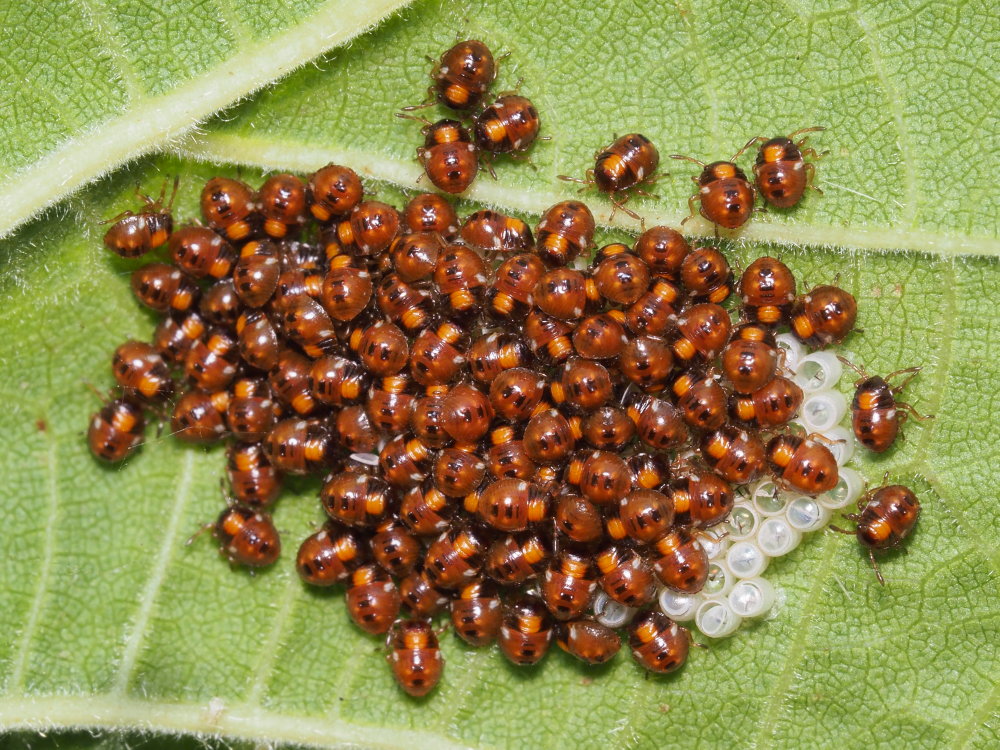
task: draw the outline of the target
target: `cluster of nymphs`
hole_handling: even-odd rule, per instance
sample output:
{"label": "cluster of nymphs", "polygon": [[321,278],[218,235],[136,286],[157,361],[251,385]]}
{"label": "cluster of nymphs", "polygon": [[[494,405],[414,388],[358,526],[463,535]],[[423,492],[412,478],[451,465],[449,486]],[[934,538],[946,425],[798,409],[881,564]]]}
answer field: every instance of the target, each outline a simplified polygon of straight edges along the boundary
{"label": "cluster of nymphs", "polygon": [[[619,627],[628,619],[628,640],[637,662],[657,673],[671,672],[685,661],[691,637],[682,626],[684,597],[732,594],[729,611],[700,607],[698,623],[708,635],[722,635],[760,606],[719,577],[748,579],[762,601],[769,595],[758,572],[798,530],[817,529],[838,490],[845,444],[824,435],[844,413],[833,391],[809,384],[840,365],[830,352],[804,353],[840,342],[854,326],[856,300],[839,287],[824,285],[798,296],[792,272],[776,258],[761,257],[747,266],[737,284],[724,255],[715,247],[691,247],[677,230],[654,226],[632,245],[606,244],[582,270],[573,262],[592,250],[595,222],[587,206],[567,201],[547,210],[534,232],[518,218],[481,210],[462,221],[439,195],[419,194],[401,210],[365,198],[361,180],[348,168],[329,164],[304,182],[287,173],[270,177],[257,191],[233,179],[213,178],[201,193],[204,224],[176,229],[160,200],[118,221],[104,238],[109,248],[133,258],[166,243],[172,262],[153,262],[134,271],[131,286],[143,305],[165,314],[150,344],[130,340],[115,351],[112,369],[123,393],[93,417],[88,437],[94,454],[118,462],[142,441],[146,410],[170,412],[173,435],[197,444],[232,439],[227,452],[232,501],[211,528],[232,563],[263,567],[277,560],[281,542],[269,514],[286,474],[320,474],[327,525],[301,542],[296,569],[311,586],[345,585],[349,613],[361,629],[390,636],[393,671],[406,691],[422,695],[434,686],[443,667],[430,617],[448,608],[456,634],[477,647],[495,641],[515,664],[537,663],[554,641],[587,663],[608,661],[620,648]],[[855,408],[855,430],[867,445],[884,448],[895,434],[893,391],[876,377],[862,386]],[[898,542],[915,518],[917,500],[897,487],[862,524],[875,548]],[[803,499],[789,503],[783,527],[764,533],[783,497],[759,488],[762,479]],[[760,522],[747,558],[745,525]],[[797,414],[805,429],[787,426]]]}
{"label": "cluster of nymphs", "polygon": [[[148,412],[169,417],[173,436],[196,444],[226,441],[231,501],[211,528],[229,562],[256,568],[276,562],[282,545],[269,513],[288,474],[323,476],[320,501],[329,521],[300,545],[295,565],[303,581],[314,586],[345,585],[349,615],[366,632],[387,637],[392,672],[405,691],[422,696],[435,686],[444,667],[431,617],[448,610],[455,633],[475,647],[493,643],[515,664],[535,664],[554,642],[588,664],[606,662],[620,650],[623,630],[635,660],[651,672],[669,673],[685,663],[692,636],[676,622],[691,620],[709,637],[731,634],[742,618],[763,614],[773,593],[761,574],[769,559],[785,553],[861,492],[861,479],[843,465],[854,441],[835,427],[848,408],[833,387],[842,363],[824,348],[840,343],[855,325],[856,301],[847,291],[827,284],[798,295],[794,275],[778,258],[758,257],[737,278],[717,246],[692,247],[678,231],[661,225],[644,231],[630,247],[616,242],[594,251],[595,217],[581,201],[564,201],[546,210],[534,231],[520,219],[483,209],[460,221],[452,205],[439,195],[418,194],[402,210],[367,197],[357,173],[332,163],[307,178],[275,174],[256,190],[236,179],[212,178],[201,192],[202,223],[174,229],[164,196],[118,218],[104,238],[109,249],[132,259],[165,245],[170,257],[135,270],[131,285],[139,302],[164,315],[150,343],[129,340],[115,351],[112,368],[121,392],[92,418],[87,440],[95,456],[118,463],[142,443]],[[890,485],[860,498],[857,537],[872,550],[894,546],[913,528],[920,506],[910,490]],[[864,376],[852,406],[853,433],[868,449],[886,450],[903,415],[886,380]],[[651,173],[634,159],[649,142],[626,138],[592,177],[605,189],[603,168],[622,177],[605,193],[636,186]],[[702,211],[725,227],[726,205],[751,210],[723,176],[719,193],[702,191]],[[462,79],[449,64],[439,67],[438,96],[454,107]]]}

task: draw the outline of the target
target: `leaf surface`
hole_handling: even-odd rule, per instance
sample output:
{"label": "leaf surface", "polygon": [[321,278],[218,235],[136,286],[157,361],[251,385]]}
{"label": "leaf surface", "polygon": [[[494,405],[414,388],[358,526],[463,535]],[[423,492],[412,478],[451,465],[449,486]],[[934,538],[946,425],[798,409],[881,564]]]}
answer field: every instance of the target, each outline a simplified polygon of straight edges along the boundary
{"label": "leaf surface", "polygon": [[[445,636],[446,677],[431,699],[413,702],[396,689],[377,643],[351,626],[339,594],[316,593],[299,584],[291,562],[296,544],[320,518],[316,482],[296,482],[277,509],[286,549],[276,568],[254,577],[227,569],[206,537],[187,547],[184,540],[219,511],[223,454],[154,438],[122,468],[99,467],[87,452],[82,432],[97,403],[83,385],[109,386],[109,354],[124,338],[149,336],[155,320],[137,308],[128,288],[129,264],[101,247],[99,220],[134,206],[134,185],[156,192],[167,174],[182,177],[176,216],[195,217],[199,180],[237,171],[174,158],[145,159],[102,180],[0,243],[0,429],[6,544],[0,586],[0,725],[14,748],[198,747],[188,734],[221,734],[241,748],[273,743],[382,747],[563,748],[732,746],[757,748],[994,747],[1000,742],[997,679],[1000,664],[996,488],[1000,480],[1000,329],[995,258],[951,256],[997,254],[1000,202],[990,169],[997,146],[995,75],[987,66],[999,36],[995,17],[983,3],[860,5],[756,2],[735,12],[730,4],[586,4],[562,0],[541,5],[509,1],[472,11],[464,4],[427,2],[225,114],[181,150],[198,157],[307,172],[333,158],[396,184],[412,186],[420,171],[412,158],[419,126],[392,118],[399,105],[420,102],[427,82],[423,54],[437,54],[463,28],[510,52],[498,88],[513,87],[522,76],[553,137],[531,153],[538,170],[499,162],[497,183],[481,176],[471,197],[520,211],[534,224],[539,210],[574,191],[555,175],[583,173],[594,148],[628,127],[647,133],[662,149],[707,159],[728,156],[752,135],[782,133],[821,122],[831,128],[813,143],[832,152],[820,162],[817,194],[793,212],[756,217],[742,239],[724,247],[742,262],[776,252],[810,285],[839,279],[859,299],[861,333],[850,337],[845,350],[875,372],[923,364],[905,398],[935,421],[905,426],[906,439],[884,457],[860,459],[862,473],[877,482],[885,471],[915,489],[925,506],[919,529],[900,552],[882,558],[888,586],[878,586],[862,551],[849,536],[817,534],[766,573],[785,595],[777,614],[695,654],[683,672],[666,679],[647,678],[624,653],[609,666],[588,670],[557,651],[537,670],[515,670],[494,649],[474,651]],[[688,164],[667,161],[656,199],[633,201],[649,221],[679,221],[690,189]],[[60,731],[74,726],[114,731],[100,737]],[[380,198],[399,200],[395,187],[380,184]],[[849,248],[903,250],[893,254],[853,252]]]}
{"label": "leaf surface", "polygon": [[[800,207],[760,215],[740,233],[740,238],[792,245],[920,251],[937,254],[1000,254],[1000,198],[994,169],[1000,138],[995,102],[998,78],[987,62],[999,54],[1000,26],[979,0],[955,4],[900,2],[865,4],[757,0],[738,6],[718,0],[670,3],[611,0],[595,4],[564,0],[545,3],[499,2],[470,13],[464,4],[424,0],[409,13],[391,20],[365,44],[333,52],[318,68],[305,68],[275,88],[231,110],[180,147],[183,152],[207,160],[306,170],[330,160],[348,162],[376,177],[412,187],[422,172],[414,157],[420,124],[392,117],[401,106],[422,102],[430,67],[421,56],[447,49],[459,27],[511,56],[501,64],[497,91],[517,86],[537,105],[549,142],[537,142],[530,153],[534,171],[502,158],[496,163],[500,180],[479,179],[468,195],[486,203],[537,213],[574,190],[557,176],[583,177],[597,150],[629,130],[645,133],[660,149],[662,178],[648,189],[657,199],[635,198],[630,205],[652,223],[677,224],[686,214],[697,166],[667,158],[676,153],[707,161],[729,158],[752,137],[783,135],[818,124],[829,130],[810,136],[810,144],[827,155],[819,161],[817,182],[825,195],[811,193]],[[605,208],[598,217],[607,219],[610,206],[590,191],[588,200]],[[712,234],[701,218],[686,226],[692,231]],[[423,111],[432,120],[448,114],[441,108]],[[635,222],[618,213],[619,224],[634,226]],[[749,174],[752,152],[740,161]]]}
{"label": "leaf surface", "polygon": [[[166,733],[213,732],[254,741],[398,747],[564,747],[568,731],[577,747],[681,747],[697,741],[746,747],[987,747],[996,739],[996,669],[1000,665],[995,492],[1000,434],[994,417],[1000,385],[995,316],[982,305],[1000,280],[997,264],[989,259],[956,260],[909,254],[871,255],[816,249],[783,251],[795,272],[816,282],[836,276],[860,299],[862,334],[851,335],[846,349],[872,369],[883,372],[918,363],[926,368],[908,389],[907,399],[936,420],[906,425],[906,440],[882,459],[863,458],[862,471],[875,480],[885,471],[918,491],[926,510],[904,553],[882,559],[889,585],[879,587],[853,538],[817,534],[767,572],[786,597],[777,614],[695,654],[683,672],[669,679],[646,678],[624,653],[610,667],[587,669],[556,652],[537,670],[514,669],[493,649],[473,651],[445,637],[446,675],[434,697],[418,703],[396,689],[377,643],[350,625],[340,594],[316,593],[300,584],[292,567],[295,545],[321,517],[314,481],[296,482],[275,513],[287,547],[278,566],[255,577],[226,568],[206,536],[188,547],[184,540],[218,512],[222,451],[193,448],[152,434],[142,451],[120,468],[102,468],[87,453],[82,431],[97,404],[83,383],[107,386],[109,353],[124,338],[148,336],[154,323],[130,297],[127,264],[100,247],[100,229],[81,215],[111,215],[129,203],[136,180],[147,188],[176,172],[191,186],[220,171],[212,166],[149,160],[85,192],[64,221],[35,222],[3,244],[2,402],[0,433],[8,437],[0,465],[5,480],[7,549],[0,575],[0,610],[7,638],[0,642],[0,727],[81,726]],[[197,190],[182,190],[178,216],[195,215]],[[743,262],[773,247],[727,247]],[[382,185],[379,195],[397,201],[393,187]]]}
{"label": "leaf surface", "polygon": [[404,4],[404,0],[369,0],[363,4],[341,0],[176,0],[166,5],[152,0],[29,0],[25,3],[6,3],[0,10],[0,111],[3,117],[0,144],[0,236],[76,188],[130,159],[154,149],[194,127],[201,120],[362,32]]}

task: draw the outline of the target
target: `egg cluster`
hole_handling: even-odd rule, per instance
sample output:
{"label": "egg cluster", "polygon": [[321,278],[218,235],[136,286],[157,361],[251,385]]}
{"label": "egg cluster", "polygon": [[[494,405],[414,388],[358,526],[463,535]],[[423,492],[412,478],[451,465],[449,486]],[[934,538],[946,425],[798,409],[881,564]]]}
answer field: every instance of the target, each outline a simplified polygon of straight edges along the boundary
{"label": "egg cluster", "polygon": [[[775,337],[784,357],[783,364],[804,394],[797,417],[789,423],[805,432],[825,437],[840,469],[837,486],[816,496],[789,490],[769,476],[736,488],[735,503],[726,522],[706,531],[700,539],[710,564],[705,586],[697,593],[684,593],[665,587],[661,589],[658,598],[659,609],[676,622],[694,622],[700,632],[715,639],[733,634],[743,621],[768,615],[776,600],[776,591],[764,575],[771,560],[785,556],[795,549],[806,535],[826,528],[834,512],[851,506],[861,497],[864,483],[858,472],[844,465],[851,460],[857,445],[853,433],[840,425],[849,407],[843,395],[835,388],[842,375],[841,361],[827,350],[809,354],[793,335],[786,332]],[[597,620],[610,627],[623,627],[631,621],[637,610],[621,605],[599,591],[592,606]]]}
{"label": "egg cluster", "polygon": [[663,226],[646,229],[631,247],[615,242],[593,252],[595,220],[585,204],[569,200],[548,209],[535,229],[496,211],[478,211],[460,222],[452,206],[437,194],[416,195],[402,210],[366,198],[360,178],[347,167],[327,165],[305,181],[288,174],[273,175],[257,190],[235,179],[213,178],[201,192],[203,224],[176,228],[161,198],[112,225],[104,240],[113,251],[134,258],[166,243],[171,262],[153,262],[134,271],[131,283],[138,301],[164,315],[150,343],[128,341],[116,350],[112,368],[122,393],[92,419],[88,439],[95,456],[119,462],[141,443],[147,412],[170,414],[172,435],[192,443],[226,441],[232,501],[211,527],[224,555],[237,565],[266,566],[278,559],[282,542],[269,514],[288,474],[323,475],[320,501],[329,521],[299,545],[296,570],[310,586],[345,586],[349,614],[369,634],[389,634],[393,670],[403,688],[416,696],[431,690],[444,667],[430,618],[447,610],[456,634],[477,647],[494,642],[516,664],[536,664],[554,642],[586,663],[606,662],[619,651],[623,626],[636,661],[653,672],[666,673],[683,665],[692,637],[678,622],[694,618],[702,632],[719,637],[766,608],[772,591],[761,575],[767,559],[787,552],[801,533],[821,527],[836,503],[859,491],[857,476],[839,469],[849,444],[834,429],[847,407],[829,384],[840,363],[829,352],[804,353],[840,342],[853,327],[857,307],[851,294],[828,284],[799,295],[791,271],[777,258],[757,258],[737,279],[718,247],[691,247],[679,232]]}

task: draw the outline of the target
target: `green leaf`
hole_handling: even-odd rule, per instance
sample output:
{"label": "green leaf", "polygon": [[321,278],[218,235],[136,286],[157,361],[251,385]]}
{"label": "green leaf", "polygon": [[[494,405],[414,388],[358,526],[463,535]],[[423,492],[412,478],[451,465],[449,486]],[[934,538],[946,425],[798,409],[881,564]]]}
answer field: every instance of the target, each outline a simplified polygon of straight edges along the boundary
{"label": "green leaf", "polygon": [[[1000,30],[988,2],[921,3],[899,0],[874,4],[757,1],[737,6],[717,0],[679,3],[558,0],[539,8],[527,2],[489,4],[469,17],[465,4],[423,2],[411,13],[387,22],[367,44],[333,52],[319,69],[305,68],[275,88],[231,110],[180,146],[182,153],[206,160],[305,170],[330,160],[351,164],[370,175],[409,187],[422,173],[414,158],[419,124],[392,117],[401,106],[422,101],[429,68],[421,55],[436,55],[451,44],[457,27],[512,55],[502,64],[497,89],[512,88],[523,79],[522,91],[536,103],[549,141],[536,143],[530,154],[535,171],[501,158],[496,182],[483,175],[468,196],[494,205],[537,213],[574,190],[556,176],[582,177],[596,150],[630,129],[646,134],[659,147],[665,176],[651,188],[659,200],[634,199],[630,205],[652,223],[675,225],[685,216],[696,166],[666,158],[676,152],[707,161],[729,157],[753,136],[785,134],[814,124],[828,127],[810,142],[826,154],[817,168],[822,197],[812,192],[797,209],[760,215],[739,234],[740,238],[791,245],[917,251],[938,254],[1000,254],[1000,199],[994,166],[1000,143],[996,114],[997,79],[984,61],[995,59]],[[685,228],[709,235],[712,229],[699,218]],[[590,193],[588,201],[606,207],[597,217],[606,220],[609,204]],[[619,212],[622,225],[636,225]],[[429,109],[429,119],[446,113]]]}
{"label": "green leaf", "polygon": [[[886,470],[921,496],[925,512],[904,553],[882,558],[888,586],[878,587],[864,554],[848,536],[817,534],[767,572],[786,597],[776,615],[694,654],[681,674],[650,679],[623,654],[609,666],[589,670],[556,651],[538,669],[515,670],[493,649],[474,651],[445,636],[445,679],[429,700],[411,701],[395,687],[377,644],[350,625],[340,595],[312,592],[298,582],[291,560],[297,542],[320,517],[314,481],[296,482],[275,513],[287,547],[276,568],[252,577],[221,562],[207,537],[185,547],[185,539],[218,512],[222,454],[155,438],[122,468],[101,468],[87,452],[82,432],[97,403],[83,385],[110,386],[109,354],[124,338],[148,336],[155,322],[131,298],[127,275],[135,266],[102,249],[98,221],[134,205],[134,184],[155,192],[166,174],[182,177],[176,216],[196,216],[198,181],[235,170],[172,159],[147,159],[115,173],[0,243],[0,436],[0,471],[6,535],[0,594],[0,729],[14,748],[197,747],[185,734],[222,735],[242,748],[271,743],[401,747],[839,747],[994,748],[1000,739],[996,488],[1000,479],[1000,327],[996,301],[1000,271],[994,258],[953,258],[958,253],[997,255],[1000,200],[990,171],[997,148],[995,75],[984,69],[1000,33],[986,4],[751,5],[582,4],[561,0],[543,7],[510,2],[470,11],[466,4],[422,3],[378,31],[225,114],[184,151],[208,158],[309,171],[332,157],[395,183],[413,186],[418,126],[391,117],[399,106],[420,101],[427,81],[423,53],[438,54],[460,29],[511,52],[499,85],[512,87],[522,75],[553,139],[532,150],[537,169],[499,163],[499,182],[480,177],[475,197],[532,214],[574,190],[554,176],[583,173],[593,149],[624,129],[641,129],[662,148],[706,159],[727,156],[750,137],[824,123],[818,183],[826,190],[792,212],[756,217],[741,240],[724,246],[741,261],[777,252],[810,284],[840,278],[859,299],[861,328],[845,348],[874,371],[924,364],[906,398],[935,421],[905,426],[906,440],[882,458],[861,457],[862,472],[876,482]],[[686,164],[670,162],[655,199],[633,202],[647,219],[678,221],[691,187]],[[882,254],[844,251],[860,247],[921,252]],[[382,183],[379,197],[398,201],[398,191]],[[96,740],[72,727],[110,731]],[[16,116],[1,127],[24,133]],[[62,194],[54,178],[47,199]]]}
{"label": "green leaf", "polygon": [[[4,265],[0,401],[7,552],[0,573],[0,621],[9,637],[0,641],[0,728],[87,727],[172,733],[216,733],[255,741],[397,747],[564,747],[569,731],[577,748],[685,746],[695,741],[744,747],[988,746],[996,740],[996,679],[1000,659],[995,496],[999,437],[995,412],[1000,384],[996,312],[984,303],[1000,281],[997,263],[986,259],[955,260],[910,254],[868,255],[818,249],[781,251],[798,275],[817,282],[836,276],[859,298],[863,331],[847,340],[852,356],[878,372],[921,363],[925,368],[908,390],[908,399],[937,420],[906,426],[906,440],[885,457],[862,459],[863,473],[876,480],[884,470],[917,490],[926,510],[905,554],[885,556],[887,587],[877,585],[866,557],[851,538],[819,533],[768,571],[786,597],[777,615],[695,653],[683,672],[669,679],[648,678],[624,654],[607,668],[587,669],[556,652],[538,669],[515,669],[493,649],[475,651],[445,637],[446,676],[433,698],[415,702],[396,689],[377,643],[350,625],[340,595],[311,591],[299,582],[292,564],[295,545],[320,518],[316,481],[297,481],[275,512],[287,546],[279,565],[255,577],[226,567],[206,536],[187,547],[184,541],[220,508],[221,449],[203,450],[151,435],[147,445],[121,468],[102,468],[88,454],[82,432],[97,403],[84,384],[109,385],[109,352],[127,336],[148,336],[154,323],[131,298],[127,273],[136,263],[119,260],[101,246],[99,226],[78,217],[111,215],[130,203],[135,182],[151,190],[169,173],[182,176],[178,216],[195,216],[198,183],[221,171],[211,166],[161,160],[144,162],[85,192],[62,220],[37,221],[0,246]],[[775,248],[729,247],[742,262]],[[380,197],[399,201],[398,192],[383,184]]]}
{"label": "green leaf", "polygon": [[346,0],[252,0],[236,3],[225,0],[176,0],[166,5],[152,0],[30,0],[8,4],[0,11],[0,106],[3,117],[0,145],[0,236],[84,183],[192,129],[201,120],[313,59],[316,55],[345,42],[404,4],[406,0],[371,0],[361,4]]}

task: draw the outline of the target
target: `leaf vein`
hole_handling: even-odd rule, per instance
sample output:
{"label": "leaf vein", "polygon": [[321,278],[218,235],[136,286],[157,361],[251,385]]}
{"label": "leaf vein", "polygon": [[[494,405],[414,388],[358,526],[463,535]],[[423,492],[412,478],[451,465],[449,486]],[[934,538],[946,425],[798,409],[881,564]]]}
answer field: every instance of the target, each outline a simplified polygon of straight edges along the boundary
{"label": "leaf vein", "polygon": [[965,516],[950,499],[940,479],[937,475],[918,466],[911,465],[902,469],[924,479],[944,503],[956,522],[981,551],[987,556],[995,570],[1000,568],[1000,547],[990,543],[983,536],[977,527],[967,521]]}
{"label": "leaf vein", "polygon": [[957,750],[963,750],[970,745],[973,733],[977,727],[985,723],[987,717],[996,712],[998,699],[1000,701],[1000,681],[996,681],[993,689],[976,709],[970,715],[968,719],[957,727],[952,741],[949,746]]}
{"label": "leaf vein", "polygon": [[[180,156],[211,163],[223,162],[269,170],[291,170],[306,174],[331,161],[351,165],[362,176],[394,184],[411,191],[423,171],[416,163],[405,163],[381,153],[222,134],[192,136],[180,141],[173,150]],[[976,255],[1000,256],[1000,237],[936,234],[925,230],[882,227],[788,224],[761,221],[744,228],[736,238],[741,244],[770,243],[798,248],[810,246],[885,253],[915,251],[944,256]],[[539,215],[549,206],[565,199],[566,195],[555,186],[546,191],[480,179],[462,198],[506,210]],[[606,203],[600,207],[591,206],[598,224],[637,233],[636,223],[619,212],[610,220],[610,207]],[[662,224],[677,226],[688,213],[684,211],[644,210],[647,225]],[[685,224],[685,235],[715,237],[714,231],[700,216]]]}
{"label": "leaf vein", "polygon": [[109,18],[105,8],[99,0],[78,0],[83,13],[97,33],[98,38],[102,40],[105,48],[113,60],[118,72],[120,82],[124,87],[130,103],[137,102],[144,98],[145,92],[134,67],[120,41],[120,30],[113,20]]}
{"label": "leaf vein", "polygon": [[791,629],[795,636],[786,652],[783,665],[773,687],[763,701],[763,707],[753,740],[750,744],[751,748],[769,747],[768,739],[773,737],[776,727],[775,722],[782,709],[782,705],[795,675],[795,670],[805,653],[810,632],[809,622],[814,610],[818,607],[826,580],[831,574],[831,562],[837,550],[838,546],[833,536],[826,534],[816,544],[822,544],[814,578],[808,587],[809,593],[797,622]]}
{"label": "leaf vein", "polygon": [[280,737],[290,743],[328,747],[412,748],[434,748],[438,750],[481,750],[428,731],[373,726],[366,724],[309,717],[285,715],[256,708],[248,709],[237,707],[214,710],[210,705],[191,703],[158,703],[110,694],[80,696],[64,695],[0,699],[0,732],[24,728],[36,732],[54,729],[94,729],[133,730],[137,726],[152,732],[219,735],[258,742],[261,737]]}
{"label": "leaf vein", "polygon": [[326,715],[327,720],[336,720],[342,716],[342,708],[345,695],[352,693],[351,688],[357,678],[363,676],[357,672],[355,668],[360,660],[371,652],[363,648],[357,648],[352,650],[349,656],[339,663],[339,675],[335,684],[330,687],[329,694],[333,701]]}
{"label": "leaf vein", "polygon": [[267,639],[260,644],[261,657],[254,674],[254,680],[246,699],[246,705],[251,706],[260,705],[260,700],[269,678],[273,673],[285,631],[291,620],[290,614],[294,609],[298,594],[301,590],[301,583],[296,575],[288,574],[286,586],[281,599],[278,604],[272,627]]}
{"label": "leaf vein", "polygon": [[466,661],[466,667],[458,679],[461,687],[457,696],[452,694],[453,707],[439,721],[439,725],[442,726],[443,732],[447,732],[454,736],[459,735],[461,727],[456,723],[456,719],[467,706],[475,692],[474,688],[480,683],[479,678],[490,654],[488,649],[475,649]]}
{"label": "leaf vein", "polygon": [[177,547],[181,521],[190,498],[195,464],[195,451],[184,451],[183,463],[178,482],[174,505],[163,534],[162,543],[152,563],[150,576],[139,598],[139,606],[133,619],[131,628],[128,628],[121,659],[112,690],[113,695],[125,695],[134,672],[142,644],[148,632],[153,610],[168,569],[169,563]]}
{"label": "leaf vein", "polygon": [[904,222],[907,227],[912,227],[916,215],[918,190],[916,172],[914,168],[914,156],[910,141],[910,135],[902,110],[900,93],[886,71],[884,56],[871,26],[859,7],[855,6],[853,17],[862,33],[863,38],[868,49],[870,58],[884,94],[895,126],[901,157],[905,203],[902,208]]}
{"label": "leaf vein", "polygon": [[48,441],[49,445],[46,462],[46,477],[48,488],[48,503],[44,533],[44,543],[36,588],[7,684],[8,693],[20,691],[23,687],[31,643],[36,631],[47,593],[56,549],[56,540],[55,527],[58,515],[59,503],[58,474],[58,456],[56,438],[49,433]]}
{"label": "leaf vein", "polygon": [[712,153],[719,153],[722,148],[722,138],[720,121],[721,101],[719,93],[712,70],[712,62],[706,53],[696,27],[694,15],[692,9],[675,0],[674,4],[681,18],[681,23],[687,30],[692,49],[695,55],[701,63],[698,67],[702,71],[707,101],[710,109],[710,113],[708,130],[712,140]]}
{"label": "leaf vein", "polygon": [[246,26],[232,5],[232,0],[216,0],[219,10],[219,16],[221,21],[226,25],[232,34],[235,42],[239,46],[245,46],[251,42],[250,34]]}
{"label": "leaf vein", "polygon": [[[954,350],[954,335],[943,335],[936,366],[928,413],[933,415],[939,412],[945,396]],[[954,264],[947,264],[948,277],[943,280],[943,286],[946,306],[941,319],[947,327],[956,320],[958,302],[955,290],[957,282],[956,270]],[[925,455],[935,434],[936,420],[932,420],[925,428],[914,455],[918,456]]]}

